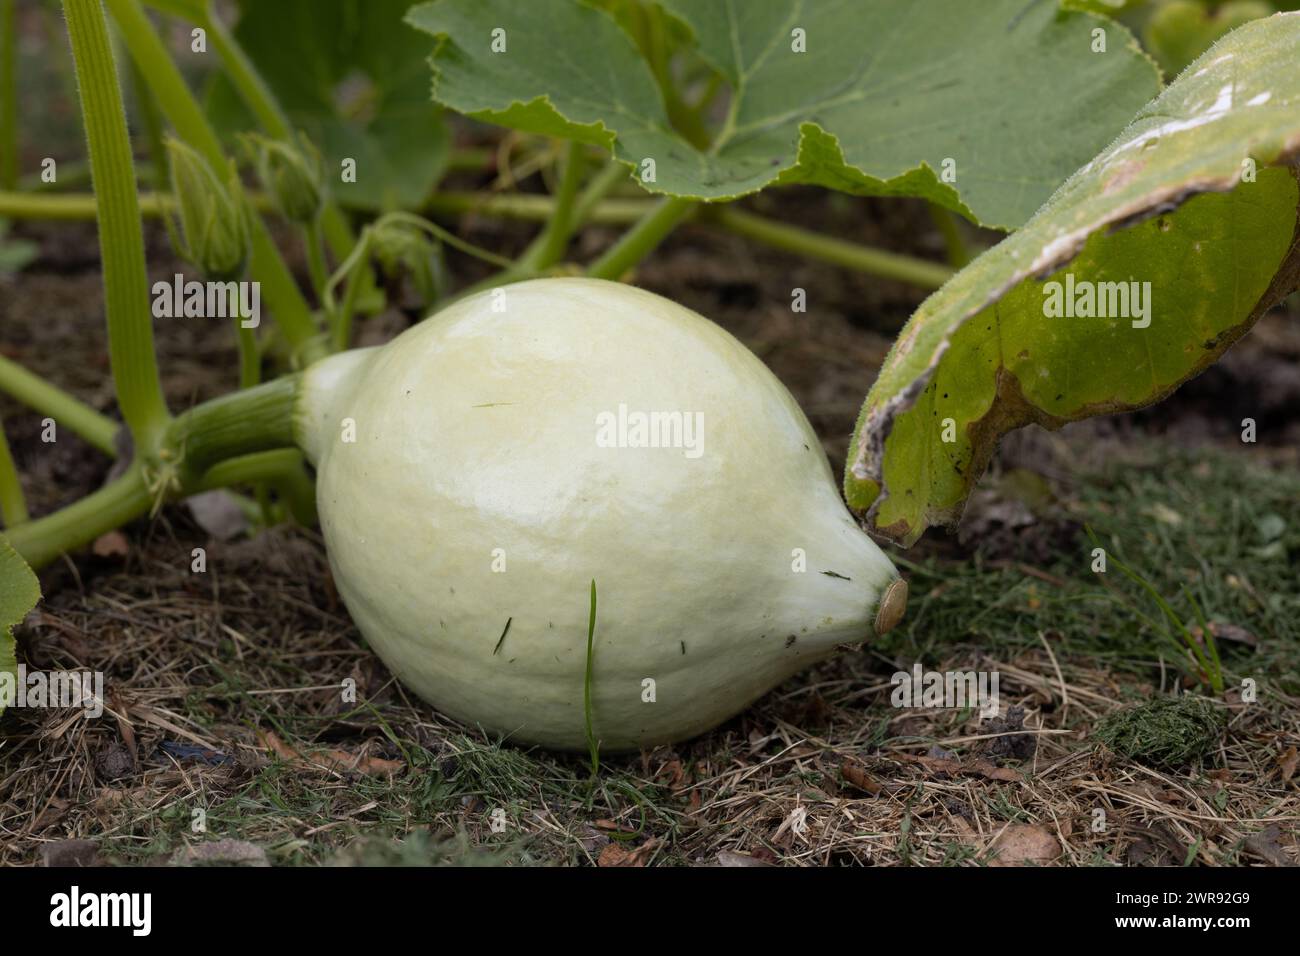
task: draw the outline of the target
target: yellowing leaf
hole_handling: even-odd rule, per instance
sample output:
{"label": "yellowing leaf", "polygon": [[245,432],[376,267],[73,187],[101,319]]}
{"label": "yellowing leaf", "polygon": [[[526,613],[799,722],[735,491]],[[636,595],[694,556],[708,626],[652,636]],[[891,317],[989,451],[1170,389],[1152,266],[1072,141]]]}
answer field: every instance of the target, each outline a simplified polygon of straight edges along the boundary
{"label": "yellowing leaf", "polygon": [[1223,39],[1141,112],[1112,145],[1070,178],[1023,228],[980,257],[924,302],[905,327],[864,404],[850,451],[844,486],[849,503],[879,532],[909,545],[931,524],[955,522],[1003,433],[1031,422],[1051,428],[1093,415],[1130,410],[1158,401],[1217,359],[1260,315],[1296,287],[1300,271],[1295,160],[1300,143],[1300,14],[1283,14],[1250,23]]}

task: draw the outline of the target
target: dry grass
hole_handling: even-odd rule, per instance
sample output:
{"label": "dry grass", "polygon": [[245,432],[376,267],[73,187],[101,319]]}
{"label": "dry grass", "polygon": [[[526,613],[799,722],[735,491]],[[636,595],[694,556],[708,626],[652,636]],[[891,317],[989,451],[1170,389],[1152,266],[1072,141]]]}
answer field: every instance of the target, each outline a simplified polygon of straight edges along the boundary
{"label": "dry grass", "polygon": [[[366,835],[467,834],[466,847],[501,847],[511,858],[591,863],[609,852],[611,823],[634,832],[645,809],[643,862],[712,862],[737,855],[802,864],[933,865],[988,861],[1007,828],[1034,824],[1052,836],[1063,864],[1278,862],[1294,849],[1254,849],[1250,839],[1273,823],[1293,831],[1300,812],[1295,785],[1281,779],[1283,746],[1300,739],[1300,702],[1288,697],[1268,706],[1235,706],[1226,735],[1203,767],[1169,772],[1115,759],[1089,742],[1090,729],[1124,700],[1154,690],[1045,647],[1003,662],[961,646],[935,670],[998,669],[1004,706],[1022,706],[1034,753],[1025,759],[991,759],[989,726],[949,711],[888,709],[888,679],[863,655],[848,655],[773,695],[727,728],[691,745],[607,762],[604,779],[593,788],[581,761],[501,747],[450,725],[404,694],[355,643],[343,615],[328,611],[303,632],[304,585],[264,570],[266,605],[245,594],[167,596],[184,583],[159,564],[147,589],[137,574],[108,577],[91,595],[44,610],[31,630],[51,663],[102,668],[109,673],[111,717],[87,722],[65,712],[15,712],[6,745],[0,792],[0,863],[33,862],[47,845],[75,835],[95,839],[104,857],[124,862],[154,861],[204,837],[190,832],[193,810],[206,808],[208,832],[256,843],[278,862],[318,862]],[[338,675],[355,676],[368,705],[359,711],[339,709]],[[279,534],[258,543],[273,553],[311,554],[298,535]],[[278,733],[305,757],[277,758],[257,734]],[[491,833],[492,811],[501,806],[510,820],[505,835]],[[161,748],[181,743],[209,752],[180,759]],[[394,762],[394,774],[364,772],[375,758]],[[339,749],[359,767],[332,764]]]}

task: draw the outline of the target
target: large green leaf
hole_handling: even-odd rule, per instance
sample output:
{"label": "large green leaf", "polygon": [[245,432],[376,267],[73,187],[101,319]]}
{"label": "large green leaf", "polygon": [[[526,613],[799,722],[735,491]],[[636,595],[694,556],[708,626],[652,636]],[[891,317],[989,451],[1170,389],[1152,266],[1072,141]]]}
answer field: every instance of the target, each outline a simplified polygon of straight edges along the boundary
{"label": "large green leaf", "polygon": [[[1013,0],[661,0],[662,5],[694,32],[700,54],[725,78],[732,92],[727,119],[709,150],[696,149],[673,130],[649,66],[612,16],[575,0],[439,0],[412,8],[407,21],[440,38],[432,58],[435,99],[459,112],[519,129],[601,144],[630,165],[655,160],[654,192],[708,199],[730,199],[779,183],[806,182],[860,194],[923,196],[986,224],[1005,227],[1022,224],[1065,177],[1099,149],[1159,87],[1158,72],[1120,24],[1082,12],[1061,12],[1056,2]],[[1093,52],[1093,30],[1105,32],[1106,53]],[[794,50],[794,30],[803,30],[807,52]],[[494,31],[504,31],[505,51],[493,51]],[[944,181],[945,159],[954,162],[955,182]]]}
{"label": "large green leaf", "polygon": [[35,575],[2,534],[0,534],[0,675],[11,675],[7,678],[0,676],[0,715],[4,710],[8,699],[6,692],[9,688],[16,688],[17,668],[12,630],[36,604],[40,597],[39,583]]}
{"label": "large green leaf", "polygon": [[[450,140],[439,110],[430,102],[426,60],[428,40],[402,22],[411,0],[275,0],[271,2],[245,2],[234,35],[295,126],[305,131],[321,149],[335,197],[346,205],[368,209],[413,208],[425,199],[445,169]],[[218,75],[209,91],[207,108],[216,125],[226,134],[257,127],[227,78]],[[357,182],[341,184],[338,170],[344,157],[357,160]]]}
{"label": "large green leaf", "polygon": [[[1218,358],[1266,310],[1300,283],[1295,159],[1300,148],[1300,14],[1283,14],[1250,23],[1225,37],[1141,112],[1113,145],[1071,177],[1027,225],[973,262],[921,306],[901,333],[862,409],[846,469],[847,500],[878,532],[911,544],[930,524],[955,521],[1002,434],[1029,422],[1051,427],[1094,415],[1129,410],[1158,401]],[[1066,318],[1047,314],[1057,283],[1069,280],[1080,295],[1086,283],[1150,283],[1150,317]]]}

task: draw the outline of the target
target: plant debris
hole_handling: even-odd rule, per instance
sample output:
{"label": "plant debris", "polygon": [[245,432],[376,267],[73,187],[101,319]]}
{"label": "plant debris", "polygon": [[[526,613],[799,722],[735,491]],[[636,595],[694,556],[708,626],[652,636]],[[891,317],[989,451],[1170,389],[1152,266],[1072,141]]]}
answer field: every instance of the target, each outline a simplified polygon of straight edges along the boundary
{"label": "plant debris", "polygon": [[1219,743],[1227,722],[1225,710],[1209,699],[1191,694],[1185,694],[1175,697],[1157,697],[1147,702],[1112,713],[1100,722],[1093,736],[1118,755],[1150,766],[1175,768],[1185,766],[1202,757]]}

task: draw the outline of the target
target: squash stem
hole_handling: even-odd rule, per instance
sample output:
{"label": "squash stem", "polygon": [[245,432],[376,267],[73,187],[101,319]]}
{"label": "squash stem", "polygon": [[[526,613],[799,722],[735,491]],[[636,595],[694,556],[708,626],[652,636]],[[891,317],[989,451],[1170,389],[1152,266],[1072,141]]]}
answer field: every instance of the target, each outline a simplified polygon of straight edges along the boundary
{"label": "squash stem", "polygon": [[100,251],[103,268],[111,364],[118,400],[138,451],[148,455],[157,448],[169,418],[160,382],[154,348],[142,230],[132,155],[122,98],[108,35],[106,19],[99,0],[63,0],[76,69],[98,209]]}
{"label": "squash stem", "polygon": [[295,446],[293,414],[302,378],[300,373],[280,377],[260,385],[224,395],[197,406],[177,417],[168,431],[165,449],[167,459],[180,469],[182,484],[192,484],[223,460],[252,453]]}

